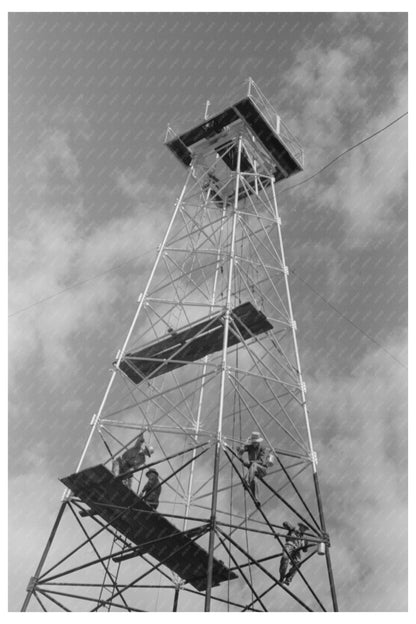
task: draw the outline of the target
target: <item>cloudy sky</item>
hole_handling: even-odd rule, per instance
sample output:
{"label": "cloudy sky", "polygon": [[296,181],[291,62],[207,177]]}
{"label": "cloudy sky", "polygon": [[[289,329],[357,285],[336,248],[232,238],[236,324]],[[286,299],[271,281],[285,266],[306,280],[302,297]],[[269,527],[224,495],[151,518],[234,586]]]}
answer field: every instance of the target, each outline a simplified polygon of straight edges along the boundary
{"label": "cloudy sky", "polygon": [[320,461],[321,483],[333,545],[332,553],[341,611],[402,611],[407,609],[407,126],[406,117],[347,155],[312,180],[292,189],[343,151],[386,125],[407,111],[407,17],[403,14],[137,14],[11,14],[9,20],[9,380],[10,611],[20,609],[29,575],[33,573],[57,511],[62,490],[58,477],[74,471],[88,431],[88,424],[101,399],[113,358],[121,345],[183,179],[183,170],[163,145],[165,127],[200,120],[207,99],[219,110],[248,76],[253,77],[305,148],[305,173],[277,186],[287,261],[292,270],[291,285],[304,376],[308,386],[313,435]]}

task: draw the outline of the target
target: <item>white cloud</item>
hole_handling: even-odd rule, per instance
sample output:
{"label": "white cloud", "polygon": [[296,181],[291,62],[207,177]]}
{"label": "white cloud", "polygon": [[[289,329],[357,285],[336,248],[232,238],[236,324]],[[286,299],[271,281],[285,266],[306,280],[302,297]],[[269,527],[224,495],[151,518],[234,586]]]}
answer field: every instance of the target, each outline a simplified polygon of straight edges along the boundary
{"label": "white cloud", "polygon": [[[121,296],[120,289],[125,286],[112,269],[124,263],[127,269],[138,271],[149,258],[134,262],[160,240],[163,224],[157,202],[166,193],[163,188],[157,190],[145,179],[138,181],[133,172],[120,173],[117,183],[134,201],[133,210],[125,216],[99,223],[86,235],[82,228],[82,219],[85,212],[81,201],[65,206],[50,202],[51,173],[57,166],[66,180],[77,185],[80,168],[75,152],[70,146],[71,136],[60,127],[62,120],[58,114],[58,127],[42,132],[37,148],[28,157],[24,169],[36,199],[19,227],[12,227],[10,239],[10,313],[35,305],[30,309],[11,318],[9,335],[11,380],[27,362],[31,355],[43,356],[43,361],[54,364],[45,368],[50,376],[62,375],[62,368],[71,366],[77,357],[71,342],[74,333],[95,325],[98,315],[103,325],[111,316],[111,307]],[[84,281],[88,283],[60,293],[70,286]],[[49,302],[35,303],[61,292]],[[84,130],[81,138],[86,138]]]}
{"label": "white cloud", "polygon": [[39,195],[43,195],[47,190],[52,175],[51,170],[53,165],[57,166],[60,172],[68,182],[75,182],[79,175],[80,171],[77,159],[69,143],[69,133],[59,129],[52,129],[43,132],[38,146],[28,157],[26,167],[26,174],[28,182],[34,191]]}
{"label": "white cloud", "polygon": [[[51,528],[51,520],[58,512],[59,498],[63,491],[63,486],[56,479],[52,479],[43,466],[36,461],[30,463],[30,470],[9,480],[9,541],[10,545],[9,554],[9,610],[14,611],[20,611],[25,596],[25,592],[30,576],[34,571],[40,559],[42,551],[46,544]],[[64,543],[61,548],[66,548]],[[24,459],[28,459],[27,454]]]}
{"label": "white cloud", "polygon": [[84,267],[94,267],[94,271],[98,273],[119,263],[124,262],[142,255],[148,249],[155,248],[163,233],[163,224],[160,219],[160,213],[156,210],[142,208],[134,214],[124,218],[112,220],[100,226],[86,238],[78,252],[77,265],[80,271]]}
{"label": "white cloud", "polygon": [[[320,461],[321,483],[328,525],[333,545],[334,567],[342,610],[400,610],[406,602],[407,580],[407,497],[406,476],[407,422],[406,371],[401,368],[382,350],[371,351],[348,376],[337,376],[336,371],[325,376],[319,375],[313,383],[308,385],[313,432]],[[404,359],[406,348],[405,338],[399,336],[387,345],[388,350],[398,358]]]}
{"label": "white cloud", "polygon": [[289,125],[299,137],[302,143],[309,152],[309,158],[321,157],[327,154],[327,150],[337,146],[339,140],[348,135],[342,124],[348,120],[347,115],[356,114],[367,101],[367,95],[374,81],[373,77],[360,68],[363,55],[367,57],[372,53],[370,44],[366,38],[350,41],[348,46],[326,49],[319,45],[309,46],[301,49],[297,54],[295,62],[284,76],[282,89],[277,97],[284,102],[290,98],[292,103],[285,104],[295,119]]}
{"label": "white cloud", "polygon": [[[380,239],[395,226],[398,208],[406,204],[407,152],[407,120],[404,119],[370,142],[355,150],[342,161],[334,170],[335,178],[334,183],[326,187],[322,185],[317,189],[323,204],[343,214],[346,218],[347,229],[346,238],[347,245],[352,248],[364,246],[372,239]],[[367,128],[368,135],[383,127],[407,110],[406,86],[402,81],[397,87],[395,101],[386,112],[373,118]]]}
{"label": "white cloud", "polygon": [[[345,149],[383,127],[407,110],[407,92],[406,79],[402,69],[398,71],[392,85],[383,85],[371,68],[371,62],[376,59],[377,51],[368,38],[341,40],[337,48],[326,49],[321,45],[304,48],[298,52],[295,63],[285,75],[279,99],[295,118],[289,124],[304,146],[306,167],[304,177],[308,177]],[[345,244],[349,248],[363,247],[371,240],[377,240],[396,224],[397,210],[405,201],[407,161],[407,123],[403,120],[367,144],[354,150],[320,176],[290,193],[290,199],[305,202],[319,214],[330,220],[331,212],[343,217]],[[302,181],[301,176],[288,182],[287,187]],[[380,90],[386,95],[380,100]]]}

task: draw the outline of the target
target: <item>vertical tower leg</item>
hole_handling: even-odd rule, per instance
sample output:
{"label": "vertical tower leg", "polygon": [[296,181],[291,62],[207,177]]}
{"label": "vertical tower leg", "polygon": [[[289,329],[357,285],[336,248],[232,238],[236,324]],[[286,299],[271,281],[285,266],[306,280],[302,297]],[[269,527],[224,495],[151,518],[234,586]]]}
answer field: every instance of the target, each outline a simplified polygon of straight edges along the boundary
{"label": "vertical tower leg", "polygon": [[[301,388],[302,401],[305,420],[308,435],[309,449],[312,465],[314,483],[321,526],[322,531],[326,533],[326,528],[322,503],[317,472],[317,461],[313,446],[308,412],[306,402],[306,391],[302,376],[300,360],[296,334],[296,327],[293,314],[288,276],[288,271],[286,267],[281,228],[281,222],[278,211],[277,200],[274,185],[272,184],[272,191],[278,229],[282,262],[285,273],[285,282],[292,329],[293,340],[296,360]],[[326,547],[325,552],[331,594],[334,611],[338,611],[338,607],[334,580],[330,555],[328,546]]]}
{"label": "vertical tower leg", "polygon": [[[328,545],[325,550],[326,561],[331,594],[334,612],[338,612],[338,605],[337,598],[330,554]],[[326,533],[326,528],[323,509],[322,501],[320,491],[318,476],[316,468],[313,475],[318,507],[321,525],[322,530]]]}
{"label": "vertical tower leg", "polygon": [[222,427],[224,404],[225,385],[227,372],[227,353],[231,306],[231,299],[232,283],[234,264],[235,244],[240,176],[242,140],[240,135],[238,142],[237,164],[235,186],[232,227],[230,249],[230,256],[228,280],[227,284],[226,307],[224,325],[224,331],[222,351],[222,362],[219,409],[214,464],[214,474],[212,496],[208,556],[207,585],[204,610],[210,612],[212,583],[213,563],[213,556],[216,527],[216,513],[218,493],[218,479],[220,463],[220,458],[222,438]]}
{"label": "vertical tower leg", "polygon": [[177,612],[178,608],[179,594],[179,587],[176,587],[175,589],[173,606],[172,611],[173,612]]}

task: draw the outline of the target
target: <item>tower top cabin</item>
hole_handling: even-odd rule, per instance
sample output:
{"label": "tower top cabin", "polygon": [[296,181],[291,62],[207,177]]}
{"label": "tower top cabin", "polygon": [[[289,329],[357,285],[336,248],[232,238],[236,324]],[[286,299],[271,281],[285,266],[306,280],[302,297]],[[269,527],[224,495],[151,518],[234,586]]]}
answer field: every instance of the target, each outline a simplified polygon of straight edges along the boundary
{"label": "tower top cabin", "polygon": [[[253,81],[249,79],[248,88],[244,96],[217,114],[204,120],[190,129],[177,135],[169,126],[166,136],[165,144],[187,168],[192,164],[198,177],[214,191],[213,199],[218,203],[223,202],[231,195],[233,188],[232,180],[238,168],[246,183],[246,192],[259,194],[259,188],[270,186],[272,176],[275,182],[285,179],[303,170],[303,151],[299,142],[283,122],[278,114]],[[241,150],[239,158],[239,142],[241,136]]]}

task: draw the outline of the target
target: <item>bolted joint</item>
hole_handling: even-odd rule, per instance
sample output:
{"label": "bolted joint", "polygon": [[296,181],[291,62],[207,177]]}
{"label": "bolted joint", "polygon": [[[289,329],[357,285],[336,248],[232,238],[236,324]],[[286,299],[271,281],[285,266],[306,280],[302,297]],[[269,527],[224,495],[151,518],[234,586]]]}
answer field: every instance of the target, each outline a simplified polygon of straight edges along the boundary
{"label": "bolted joint", "polygon": [[301,383],[301,389],[304,394],[306,394],[307,391],[306,384],[303,380]]}
{"label": "bolted joint", "polygon": [[289,268],[286,264],[284,267],[283,265],[283,271],[284,275],[288,276],[289,274]]}
{"label": "bolted joint", "polygon": [[31,576],[30,579],[26,589],[27,592],[32,592],[36,587],[37,582],[38,578],[35,576]]}
{"label": "bolted joint", "polygon": [[66,488],[61,498],[61,502],[67,502],[72,499],[72,491],[67,488]]}
{"label": "bolted joint", "polygon": [[310,460],[316,465],[318,465],[318,457],[316,451],[313,451],[309,453]]}
{"label": "bolted joint", "polygon": [[290,324],[291,328],[295,331],[297,331],[297,324],[295,320],[292,320]]}

